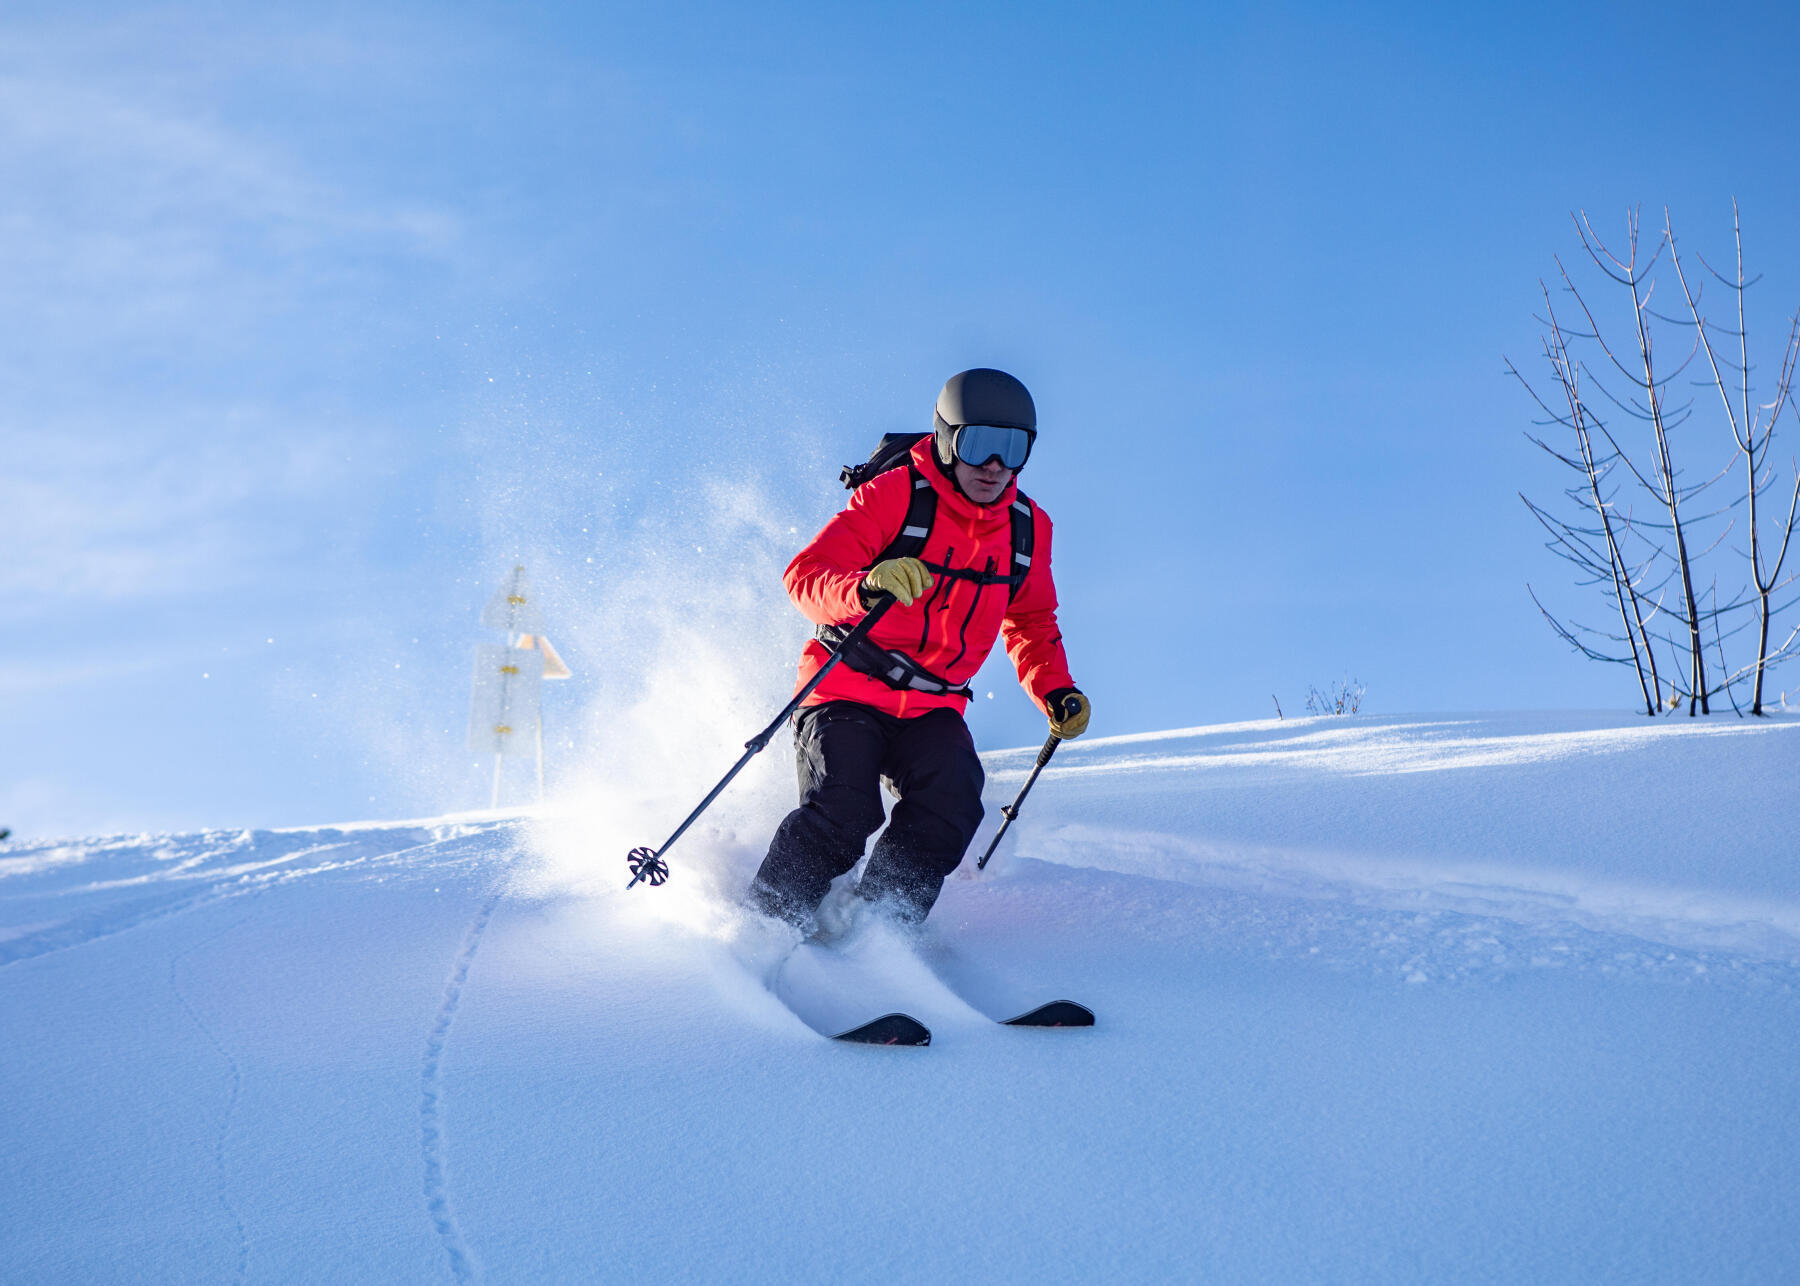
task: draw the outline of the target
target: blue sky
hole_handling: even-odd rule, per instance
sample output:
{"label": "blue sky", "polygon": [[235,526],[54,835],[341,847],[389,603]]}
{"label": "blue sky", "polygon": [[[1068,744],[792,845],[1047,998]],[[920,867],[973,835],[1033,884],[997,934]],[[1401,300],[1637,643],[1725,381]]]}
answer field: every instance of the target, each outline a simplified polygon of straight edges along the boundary
{"label": "blue sky", "polygon": [[[1023,485],[1053,514],[1070,657],[1104,734],[1260,717],[1301,707],[1308,684],[1354,675],[1384,713],[1632,705],[1631,676],[1572,658],[1538,619],[1523,586],[1563,584],[1514,493],[1554,487],[1522,435],[1532,411],[1503,368],[1536,356],[1537,280],[1575,252],[1571,209],[1618,227],[1636,202],[1656,222],[1665,203],[1694,247],[1723,253],[1736,196],[1771,333],[1800,298],[1800,221],[1782,76],[1797,34],[1784,7],[1340,6],[383,6],[13,6],[0,15],[0,328],[3,590],[12,624],[0,637],[0,824],[31,832],[296,824],[479,804],[485,770],[460,749],[478,608],[515,559],[530,566],[577,679],[546,694],[559,771],[655,693],[684,691],[666,718],[722,720],[740,741],[783,696],[804,626],[780,593],[779,565],[840,503],[835,471],[886,431],[924,427],[942,379],[972,364],[1009,368],[1035,391],[1044,431]],[[998,661],[970,715],[982,746],[1036,742],[1043,727]]]}

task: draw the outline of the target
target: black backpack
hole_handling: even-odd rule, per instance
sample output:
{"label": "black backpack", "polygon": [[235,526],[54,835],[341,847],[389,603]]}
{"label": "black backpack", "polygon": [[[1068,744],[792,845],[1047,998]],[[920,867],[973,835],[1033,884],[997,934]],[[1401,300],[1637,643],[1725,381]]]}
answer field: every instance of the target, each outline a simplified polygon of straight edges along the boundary
{"label": "black backpack", "polygon": [[[844,466],[839,476],[847,490],[854,490],[874,477],[904,466],[912,477],[911,497],[900,532],[869,566],[896,557],[922,558],[935,518],[938,500],[936,490],[910,461],[911,448],[929,433],[886,433],[864,464]],[[1009,514],[1012,556],[1009,574],[1003,576],[966,569],[952,569],[927,563],[932,573],[987,584],[1007,583],[1010,602],[1022,585],[1030,568],[1035,536],[1034,503],[1022,492],[1017,492]]]}

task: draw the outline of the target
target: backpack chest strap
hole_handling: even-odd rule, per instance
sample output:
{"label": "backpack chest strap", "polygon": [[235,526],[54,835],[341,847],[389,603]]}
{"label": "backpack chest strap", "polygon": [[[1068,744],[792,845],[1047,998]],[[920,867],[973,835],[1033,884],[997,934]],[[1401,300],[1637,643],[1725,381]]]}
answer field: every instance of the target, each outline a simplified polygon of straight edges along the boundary
{"label": "backpack chest strap", "polygon": [[1023,582],[1023,573],[1005,574],[981,571],[971,568],[953,568],[921,559],[933,575],[975,584],[982,587],[1004,584],[1015,588]]}

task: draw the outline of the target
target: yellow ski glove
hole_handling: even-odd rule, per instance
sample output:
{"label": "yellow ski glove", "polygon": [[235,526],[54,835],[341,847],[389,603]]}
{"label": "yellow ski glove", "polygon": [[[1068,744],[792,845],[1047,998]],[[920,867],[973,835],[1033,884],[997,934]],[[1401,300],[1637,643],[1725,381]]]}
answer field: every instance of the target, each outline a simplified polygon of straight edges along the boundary
{"label": "yellow ski glove", "polygon": [[933,576],[923,562],[916,558],[903,557],[880,562],[870,569],[859,587],[866,603],[882,593],[891,594],[906,607],[933,585]]}
{"label": "yellow ski glove", "polygon": [[1047,696],[1046,701],[1050,711],[1050,730],[1052,735],[1060,739],[1069,739],[1080,736],[1087,728],[1091,710],[1091,701],[1076,688],[1064,688],[1055,690]]}

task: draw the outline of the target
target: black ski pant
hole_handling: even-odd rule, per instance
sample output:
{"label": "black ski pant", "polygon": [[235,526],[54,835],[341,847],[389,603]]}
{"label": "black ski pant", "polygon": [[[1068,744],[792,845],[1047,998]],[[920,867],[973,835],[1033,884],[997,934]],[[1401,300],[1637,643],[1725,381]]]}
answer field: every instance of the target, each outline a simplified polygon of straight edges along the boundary
{"label": "black ski pant", "polygon": [[960,713],[944,708],[902,719],[856,702],[832,701],[801,709],[795,720],[800,805],[781,822],[749,892],[753,907],[805,927],[833,881],[860,861],[868,838],[885,819],[879,787],[884,780],[897,797],[888,825],[872,852],[857,891],[871,901],[889,901],[902,919],[922,921],[937,899],[944,879],[958,866],[981,821],[984,771]]}

